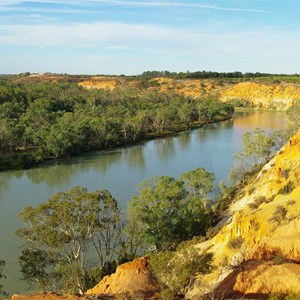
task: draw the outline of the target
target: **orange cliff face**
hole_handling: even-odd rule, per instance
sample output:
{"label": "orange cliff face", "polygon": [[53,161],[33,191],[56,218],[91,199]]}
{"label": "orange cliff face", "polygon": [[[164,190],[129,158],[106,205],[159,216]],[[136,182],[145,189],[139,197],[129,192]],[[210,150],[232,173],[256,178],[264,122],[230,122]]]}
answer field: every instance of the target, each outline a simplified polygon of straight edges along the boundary
{"label": "orange cliff face", "polygon": [[94,77],[88,80],[83,81],[79,83],[79,85],[87,89],[99,89],[112,90],[116,88],[118,84],[118,81],[114,78],[107,77],[103,77],[99,76],[100,77]]}
{"label": "orange cliff face", "polygon": [[[300,85],[296,84],[278,83],[280,84],[268,84],[249,82],[233,83],[221,83],[215,80],[209,79],[174,79],[162,77],[149,79],[147,89],[165,92],[174,92],[189,97],[193,97],[214,96],[225,102],[235,100],[245,100],[249,102],[251,106],[255,108],[268,109],[286,110],[292,105],[294,101],[300,101]],[[139,80],[130,80],[130,81],[120,77],[111,77],[99,76],[80,82],[79,85],[88,89],[106,89],[111,90],[123,86],[131,88],[137,88],[139,85]]]}
{"label": "orange cliff face", "polygon": [[300,130],[281,150],[269,163],[264,166],[253,182],[244,189],[244,195],[229,207],[227,224],[224,225],[216,236],[209,240],[196,246],[201,251],[213,252],[215,268],[212,274],[197,279],[186,296],[191,299],[196,299],[203,291],[203,286],[206,286],[206,292],[214,290],[223,293],[225,281],[228,292],[242,294],[262,294],[300,292],[300,270],[299,266],[300,260]]}
{"label": "orange cliff face", "polygon": [[146,299],[155,298],[157,291],[154,283],[150,273],[147,268],[148,264],[148,261],[146,257],[141,257],[131,262],[125,263],[117,267],[116,272],[103,278],[98,285],[91,289],[86,292],[86,296],[96,296],[94,297],[107,296],[116,297],[124,295],[133,297],[137,294],[139,299]]}
{"label": "orange cliff face", "polygon": [[291,106],[294,101],[300,101],[300,85],[290,84],[266,84],[247,82],[243,82],[234,85],[230,87],[226,88],[221,91],[221,100],[226,101],[237,99],[243,99],[247,100],[255,107],[267,109],[272,109],[285,110]]}

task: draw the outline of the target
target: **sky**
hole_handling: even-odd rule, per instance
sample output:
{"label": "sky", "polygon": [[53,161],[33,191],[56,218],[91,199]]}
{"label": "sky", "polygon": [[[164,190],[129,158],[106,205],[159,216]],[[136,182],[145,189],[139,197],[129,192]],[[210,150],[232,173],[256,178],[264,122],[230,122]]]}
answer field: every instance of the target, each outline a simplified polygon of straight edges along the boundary
{"label": "sky", "polygon": [[166,70],[174,72],[212,71],[227,72],[235,71],[248,72],[286,73],[291,74],[300,73],[300,0],[185,0],[38,0],[0,0],[0,74],[13,74],[26,72],[37,73],[99,74],[134,75],[150,70]]}

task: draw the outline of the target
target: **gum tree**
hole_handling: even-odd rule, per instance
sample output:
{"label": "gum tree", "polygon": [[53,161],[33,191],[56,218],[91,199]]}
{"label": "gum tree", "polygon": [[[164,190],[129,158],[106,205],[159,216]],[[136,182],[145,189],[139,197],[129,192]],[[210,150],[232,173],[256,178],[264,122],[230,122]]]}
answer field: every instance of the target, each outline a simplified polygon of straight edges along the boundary
{"label": "gum tree", "polygon": [[[107,190],[100,190],[93,192],[88,192],[86,188],[78,186],[66,192],[57,193],[46,202],[41,204],[35,208],[27,207],[20,213],[19,217],[24,223],[26,227],[19,229],[15,234],[24,241],[24,248],[20,259],[21,269],[26,280],[37,285],[37,287],[43,290],[53,290],[62,292],[69,291],[83,293],[88,286],[88,280],[93,264],[100,265],[100,269],[104,268],[107,261],[103,255],[107,255],[111,258],[110,253],[105,253],[98,249],[100,245],[111,250],[111,243],[115,242],[115,236],[111,239],[103,239],[108,235],[110,235],[119,222],[119,213],[117,201],[111,195]],[[99,253],[99,259],[93,261],[89,255],[91,247],[98,247],[96,253]]]}
{"label": "gum tree", "polygon": [[214,178],[213,174],[208,172],[201,168],[185,173],[177,180],[168,176],[159,176],[149,180],[145,180],[139,187],[139,195],[134,197],[129,205],[129,216],[130,224],[136,224],[139,231],[139,238],[141,238],[145,248],[155,250],[174,249],[181,241],[190,239],[195,235],[204,235],[211,222],[211,217],[210,200],[208,195],[212,190],[212,182]]}

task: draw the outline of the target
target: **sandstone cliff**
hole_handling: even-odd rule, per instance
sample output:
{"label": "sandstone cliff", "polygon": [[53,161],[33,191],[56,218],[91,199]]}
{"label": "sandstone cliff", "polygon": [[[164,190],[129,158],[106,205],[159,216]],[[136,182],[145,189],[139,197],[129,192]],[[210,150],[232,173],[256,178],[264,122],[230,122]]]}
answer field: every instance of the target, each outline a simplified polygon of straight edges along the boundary
{"label": "sandstone cliff", "polygon": [[101,295],[124,298],[133,297],[132,299],[138,298],[141,299],[146,299],[155,298],[157,291],[152,278],[147,268],[148,264],[147,258],[142,257],[131,262],[126,263],[119,266],[114,274],[104,277],[98,285],[91,289],[86,292],[86,295],[90,295],[100,297]]}
{"label": "sandstone cliff", "polygon": [[196,246],[200,252],[206,250],[213,253],[215,268],[213,273],[197,279],[187,295],[188,299],[198,299],[199,295],[213,291],[222,295],[236,293],[244,296],[248,294],[257,294],[266,295],[272,293],[279,293],[300,292],[300,157],[300,130],[261,171],[250,185],[245,187],[244,196],[231,205],[228,214],[228,220],[217,235],[210,240]]}
{"label": "sandstone cliff", "polygon": [[[168,92],[170,91],[190,97],[199,97],[212,95],[217,97],[224,101],[244,101],[249,103],[253,108],[269,109],[286,110],[292,105],[294,101],[300,101],[300,85],[284,83],[269,84],[249,82],[231,83],[225,83],[209,79],[187,79],[177,80],[169,78],[160,77],[149,80],[146,88],[150,90],[157,90],[163,92]],[[88,89],[105,89],[112,90],[118,87],[124,87],[137,88],[142,83],[137,80],[125,80],[124,78],[112,77],[96,77],[83,81],[78,84]]]}

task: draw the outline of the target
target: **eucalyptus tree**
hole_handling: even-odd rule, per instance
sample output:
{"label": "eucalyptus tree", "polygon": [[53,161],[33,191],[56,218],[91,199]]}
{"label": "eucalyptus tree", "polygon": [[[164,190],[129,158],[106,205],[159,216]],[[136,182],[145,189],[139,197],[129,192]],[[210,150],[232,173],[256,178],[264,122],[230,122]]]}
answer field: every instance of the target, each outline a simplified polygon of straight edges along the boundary
{"label": "eucalyptus tree", "polygon": [[[88,192],[86,188],[78,186],[66,192],[60,192],[51,197],[47,202],[41,204],[35,208],[31,207],[25,207],[19,216],[25,226],[17,231],[16,235],[24,241],[24,249],[20,258],[21,270],[25,279],[40,289],[48,291],[67,292],[84,292],[88,287],[88,279],[95,265],[101,270],[108,265],[108,260],[112,259],[111,251],[116,242],[117,234],[112,235],[120,220],[117,202],[106,189],[93,192]],[[91,253],[100,255],[97,259],[90,257]],[[105,248],[106,252],[101,251]]]}
{"label": "eucalyptus tree", "polygon": [[177,180],[169,176],[159,176],[152,179],[146,180],[139,185],[139,195],[134,197],[129,204],[129,226],[135,225],[139,233],[139,242],[149,249],[156,250],[174,249],[181,241],[189,239],[196,235],[204,235],[211,224],[212,218],[209,195],[212,190],[212,183],[214,175],[199,167],[198,169],[185,173]]}

